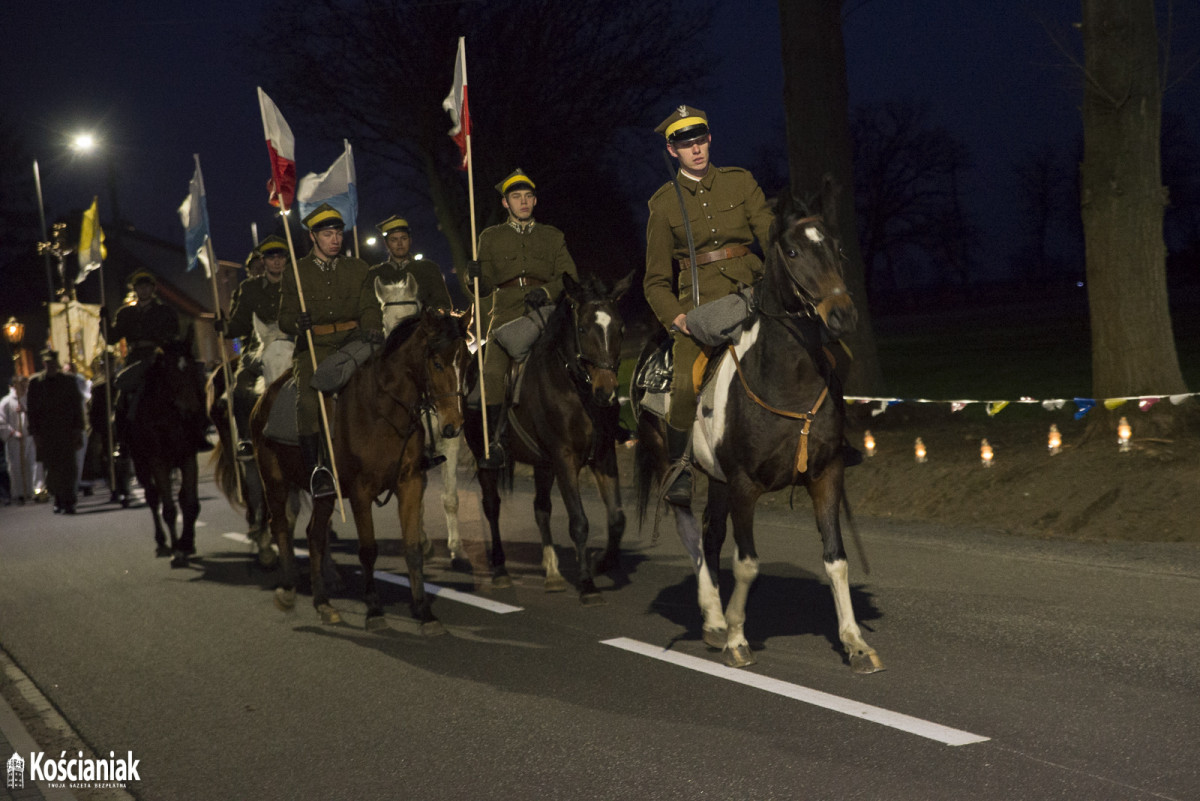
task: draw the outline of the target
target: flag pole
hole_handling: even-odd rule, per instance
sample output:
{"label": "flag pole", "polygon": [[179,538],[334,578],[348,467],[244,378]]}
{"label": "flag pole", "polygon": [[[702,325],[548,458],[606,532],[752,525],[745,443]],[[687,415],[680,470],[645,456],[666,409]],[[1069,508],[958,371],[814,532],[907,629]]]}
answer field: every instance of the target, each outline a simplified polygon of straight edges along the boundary
{"label": "flag pole", "polygon": [[[240,471],[236,464],[236,450],[239,440],[235,415],[233,414],[234,390],[231,374],[222,336],[218,334],[217,339],[218,351],[225,382],[226,406],[232,446],[234,450],[235,474],[238,498],[241,503],[245,504]],[[214,252],[211,234],[205,237],[205,246],[208,262],[207,271],[210,278],[213,295],[216,318],[220,320],[222,311],[216,275],[216,270],[219,265]],[[200,178],[201,190],[203,192],[203,178],[198,154],[194,154],[197,174]]]}
{"label": "flag pole", "polygon": [[[336,463],[324,393],[317,390],[317,397],[329,455],[330,465],[334,480],[334,486],[342,522],[346,522],[343,496],[340,490],[340,479]],[[281,211],[284,216],[284,228],[288,243],[290,257],[297,289],[301,313],[308,312],[288,219],[288,210],[284,204],[284,200],[281,194],[279,198]],[[318,367],[311,329],[306,329],[305,334],[314,372]],[[298,386],[296,391],[303,391]]]}
{"label": "flag pole", "polygon": [[114,455],[115,447],[113,427],[112,402],[112,383],[113,379],[111,363],[111,355],[108,340],[108,314],[106,298],[105,279],[102,259],[99,269],[100,291],[101,306],[104,316],[102,320],[101,332],[104,343],[105,399],[107,438],[106,442],[107,458],[109,473],[109,484],[110,496],[117,492],[116,481],[115,459]]}

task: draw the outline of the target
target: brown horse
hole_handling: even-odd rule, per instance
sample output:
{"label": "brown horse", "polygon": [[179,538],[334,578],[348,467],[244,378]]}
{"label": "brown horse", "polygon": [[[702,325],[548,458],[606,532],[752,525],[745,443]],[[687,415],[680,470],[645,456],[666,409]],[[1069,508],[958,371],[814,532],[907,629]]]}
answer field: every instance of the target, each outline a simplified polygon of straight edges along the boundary
{"label": "brown horse", "polygon": [[[424,588],[420,517],[426,478],[421,466],[425,443],[420,417],[423,408],[435,408],[446,437],[456,436],[463,423],[463,375],[469,356],[466,343],[467,319],[430,309],[394,329],[381,349],[357,370],[330,407],[330,422],[341,492],[351,503],[359,541],[359,557],[363,572],[368,629],[384,627],[382,603],[375,585],[374,568],[378,552],[372,516],[372,500],[388,491],[396,495],[412,595],[411,610],[427,635],[444,631],[432,613]],[[286,610],[294,605],[296,575],[294,554],[286,513],[289,489],[309,487],[298,447],[269,439],[264,431],[272,407],[286,380],[284,376],[271,385],[251,416],[251,434],[266,495],[270,527],[278,546],[285,578],[276,595],[277,604]],[[328,551],[328,531],[335,498],[316,499],[307,531],[313,603],[325,623],[340,623],[340,615],[330,602],[320,566]]]}

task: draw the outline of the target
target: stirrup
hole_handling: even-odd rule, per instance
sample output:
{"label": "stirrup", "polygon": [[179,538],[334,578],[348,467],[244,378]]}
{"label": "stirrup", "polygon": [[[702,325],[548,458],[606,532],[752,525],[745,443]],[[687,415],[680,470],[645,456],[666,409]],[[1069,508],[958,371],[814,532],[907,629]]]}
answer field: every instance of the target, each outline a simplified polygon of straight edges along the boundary
{"label": "stirrup", "polygon": [[318,465],[314,469],[310,478],[310,491],[314,500],[321,498],[330,497],[336,495],[333,477],[331,471],[322,465]]}
{"label": "stirrup", "polygon": [[682,464],[664,495],[665,500],[669,503],[676,506],[691,506],[693,491],[693,479],[692,470],[689,464]]}
{"label": "stirrup", "polygon": [[254,455],[252,444],[249,440],[240,440],[237,445],[236,450],[236,456],[240,459],[251,459]]}
{"label": "stirrup", "polygon": [[502,469],[506,464],[506,455],[502,446],[498,443],[491,443],[489,446],[489,455],[485,457],[481,456],[476,463],[480,469],[497,470]]}

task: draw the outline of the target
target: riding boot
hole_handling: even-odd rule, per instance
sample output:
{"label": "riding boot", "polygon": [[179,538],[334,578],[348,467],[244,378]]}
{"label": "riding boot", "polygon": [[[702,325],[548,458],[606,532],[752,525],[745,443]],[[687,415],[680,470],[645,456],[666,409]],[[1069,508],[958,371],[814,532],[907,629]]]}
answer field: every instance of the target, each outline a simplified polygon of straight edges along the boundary
{"label": "riding boot", "polygon": [[503,404],[487,404],[486,410],[488,429],[490,437],[487,457],[481,457],[478,461],[478,468],[483,469],[490,469],[497,470],[503,468],[506,462],[506,456],[501,441],[503,418]]}
{"label": "riding boot", "polygon": [[[678,475],[674,478],[665,495],[665,499],[671,504],[679,506],[690,506],[692,498],[693,486],[693,479],[690,461],[684,461],[681,466]],[[671,469],[675,469],[676,465],[684,459],[690,437],[690,429],[679,429],[666,425],[666,443]]]}
{"label": "riding boot", "polygon": [[253,450],[252,446],[249,421],[257,396],[245,390],[236,382],[233,394],[233,412],[238,438],[236,445],[236,456],[240,459],[248,459],[253,457]]}
{"label": "riding boot", "polygon": [[308,435],[302,435],[298,437],[305,473],[310,474],[310,491],[314,499],[332,496],[336,494],[332,473],[320,460],[320,433]]}

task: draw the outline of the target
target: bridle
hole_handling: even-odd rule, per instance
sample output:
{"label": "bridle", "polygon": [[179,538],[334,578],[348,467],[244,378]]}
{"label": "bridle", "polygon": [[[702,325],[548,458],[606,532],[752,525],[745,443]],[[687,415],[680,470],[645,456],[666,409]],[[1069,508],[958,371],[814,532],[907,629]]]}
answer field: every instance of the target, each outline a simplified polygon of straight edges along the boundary
{"label": "bridle", "polygon": [[[833,290],[827,295],[822,296],[806,287],[785,266],[782,271],[786,276],[793,294],[800,302],[802,307],[800,312],[790,312],[781,308],[778,312],[769,312],[760,302],[760,311],[766,316],[778,319],[793,318],[799,316],[818,319],[827,324],[830,309],[837,298],[848,293],[844,285]],[[824,223],[823,215],[812,215],[796,220],[791,227],[798,228],[804,224],[817,222]],[[786,266],[789,256],[783,247],[782,236],[779,236],[775,244],[775,248],[782,263]]]}
{"label": "bridle", "polygon": [[598,370],[608,370],[616,374],[618,370],[610,354],[605,354],[605,359],[601,362],[584,355],[580,336],[579,313],[579,304],[568,296],[572,314],[573,348],[571,352],[567,352],[560,347],[559,351],[566,370],[581,392],[587,394],[592,388],[592,382],[591,373],[586,369],[590,366]]}

